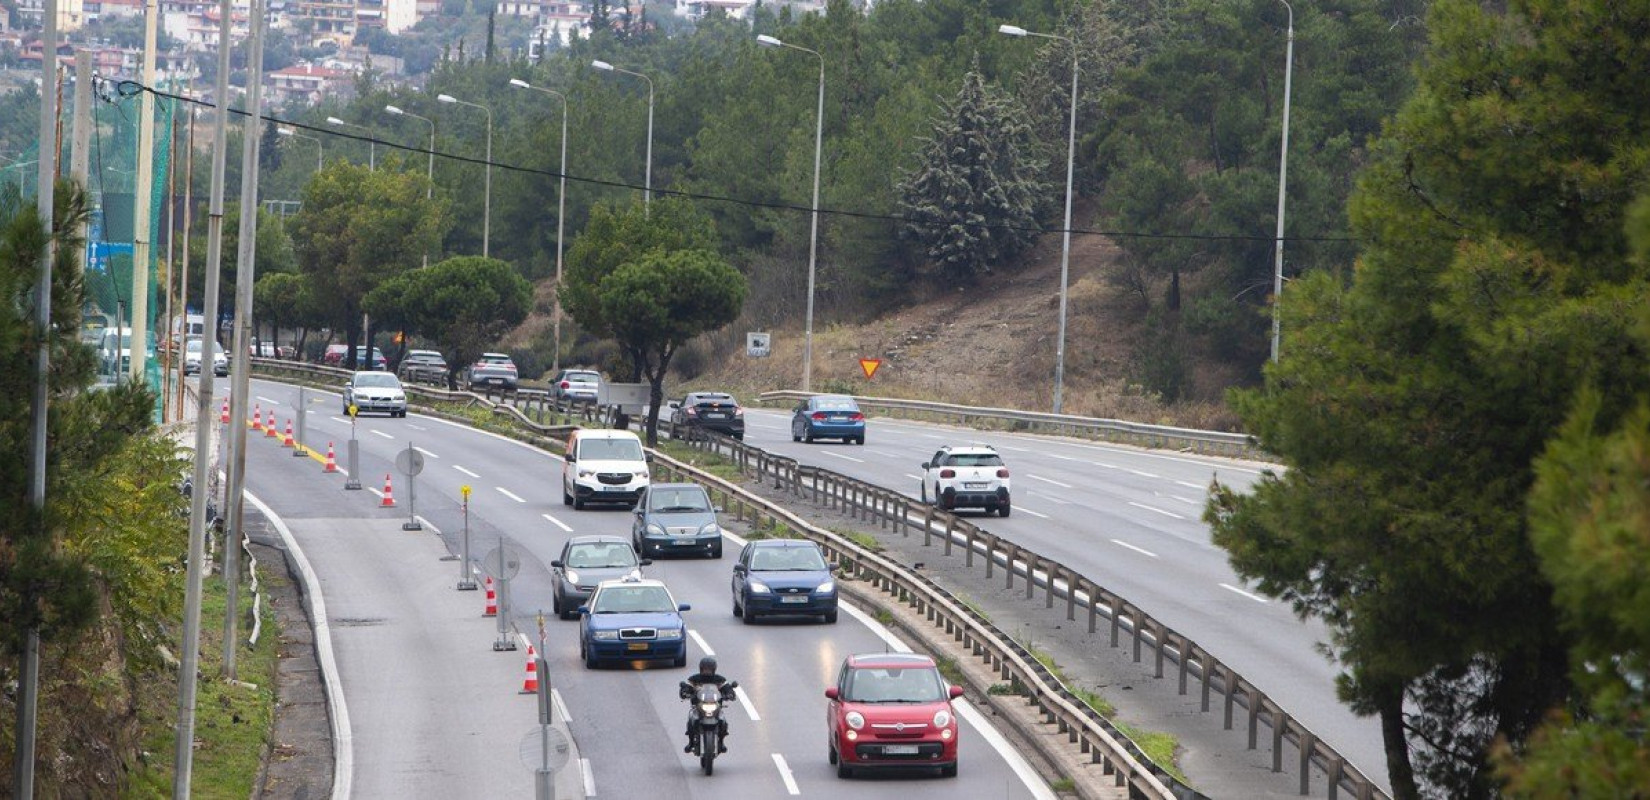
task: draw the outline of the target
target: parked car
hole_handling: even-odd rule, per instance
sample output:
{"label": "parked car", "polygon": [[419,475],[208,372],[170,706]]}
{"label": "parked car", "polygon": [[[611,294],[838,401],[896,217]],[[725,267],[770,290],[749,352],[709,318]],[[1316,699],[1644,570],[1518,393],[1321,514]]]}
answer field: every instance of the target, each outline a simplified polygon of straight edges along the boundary
{"label": "parked car", "polygon": [[440,352],[432,350],[414,349],[408,351],[398,367],[398,375],[405,382],[445,385],[449,371],[449,366]]}
{"label": "parked car", "polygon": [[[131,340],[133,332],[131,327],[103,328],[98,348],[102,375],[124,375],[130,370],[131,358]],[[156,340],[153,331],[148,331],[146,335],[145,356],[152,363],[156,353]]]}
{"label": "parked car", "polygon": [[817,438],[837,438],[847,443],[863,445],[865,440],[865,418],[853,398],[845,395],[815,395],[804,400],[794,408],[791,426],[792,441],[812,442]]}
{"label": "parked car", "polygon": [[386,372],[366,371],[356,371],[344,385],[342,393],[343,413],[349,413],[350,406],[355,405],[357,413],[384,412],[393,417],[405,417],[407,412],[407,401],[403,386],[397,377]]}
{"label": "parked car", "polygon": [[670,420],[674,426],[718,432],[742,441],[745,431],[744,409],[731,394],[719,392],[694,392],[686,394],[681,400],[669,402],[671,413]]}
{"label": "parked car", "polygon": [[924,503],[932,502],[939,508],[950,510],[966,507],[979,507],[1007,518],[1011,512],[1010,473],[999,454],[990,446],[975,445],[971,446],[946,446],[937,451],[931,460],[922,464],[921,498]]}
{"label": "parked car", "polygon": [[558,407],[564,408],[576,404],[594,404],[598,400],[601,377],[598,372],[586,369],[562,369],[552,381],[550,390],[552,399]]}
{"label": "parked car", "polygon": [[[366,364],[368,360],[367,347],[358,345],[355,350],[356,362],[356,367],[363,370],[382,371],[387,369],[387,360],[381,350],[375,347],[371,349],[371,365]],[[348,344],[333,344],[327,346],[322,357],[322,364],[332,366],[346,366],[346,358],[349,351]]]}
{"label": "parked car", "polygon": [[782,615],[820,615],[826,623],[836,623],[838,618],[838,599],[831,565],[826,561],[818,545],[810,541],[791,539],[770,539],[750,541],[741,552],[732,576],[733,614],[748,624],[754,623],[759,616]]}
{"label": "parked car", "polygon": [[706,555],[712,558],[722,558],[722,533],[717,518],[718,509],[713,506],[703,486],[691,483],[652,484],[643,491],[634,514],[632,541],[637,551],[645,557],[668,553],[677,554]]}
{"label": "parked car", "polygon": [[606,661],[668,660],[675,668],[686,665],[686,632],[681,613],[690,610],[689,604],[678,604],[662,582],[648,579],[628,578],[599,583],[587,604],[580,607],[579,654],[587,668],[594,669]]}
{"label": "parked car", "polygon": [[638,436],[630,431],[610,429],[577,429],[570,435],[564,460],[562,483],[564,504],[580,510],[592,502],[621,503],[634,508],[651,480],[646,454]]}
{"label": "parked car", "polygon": [[496,387],[514,391],[518,385],[518,370],[510,356],[502,353],[483,353],[479,359],[466,370],[465,383],[470,390],[487,387]]}
{"label": "parked car", "polygon": [[[204,339],[192,338],[186,342],[184,352],[184,375],[199,374],[202,369],[205,344]],[[229,371],[229,363],[226,355],[221,346],[213,343],[210,357],[214,375],[220,377],[228,376]]]}
{"label": "parked car", "polygon": [[955,777],[958,767],[958,720],[951,701],[963,695],[962,687],[947,685],[932,657],[904,652],[851,655],[842,664],[836,684],[826,689],[829,762],[836,765],[839,778],[851,778],[856,770],[869,768],[936,767],[942,776]]}
{"label": "parked car", "polygon": [[563,620],[577,617],[577,609],[587,601],[597,585],[605,581],[633,577],[642,578],[640,567],[652,562],[638,558],[629,541],[621,537],[592,535],[571,537],[564,545],[559,557],[551,562],[553,586],[553,611]]}
{"label": "parked car", "polygon": [[249,354],[255,357],[289,359],[293,358],[295,351],[292,346],[278,346],[275,342],[261,341],[249,345]]}

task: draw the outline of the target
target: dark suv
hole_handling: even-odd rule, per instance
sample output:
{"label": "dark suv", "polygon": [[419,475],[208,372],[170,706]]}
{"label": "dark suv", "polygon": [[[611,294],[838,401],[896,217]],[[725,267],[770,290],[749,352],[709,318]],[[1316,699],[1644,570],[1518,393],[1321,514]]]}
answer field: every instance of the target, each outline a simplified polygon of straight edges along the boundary
{"label": "dark suv", "polygon": [[670,402],[671,415],[670,419],[673,425],[718,432],[742,441],[745,430],[744,410],[732,395],[719,392],[693,392],[685,395],[683,399]]}
{"label": "dark suv", "polygon": [[447,379],[449,368],[442,355],[438,351],[413,349],[409,351],[399,365],[398,372],[402,381],[409,383],[424,383],[444,385]]}

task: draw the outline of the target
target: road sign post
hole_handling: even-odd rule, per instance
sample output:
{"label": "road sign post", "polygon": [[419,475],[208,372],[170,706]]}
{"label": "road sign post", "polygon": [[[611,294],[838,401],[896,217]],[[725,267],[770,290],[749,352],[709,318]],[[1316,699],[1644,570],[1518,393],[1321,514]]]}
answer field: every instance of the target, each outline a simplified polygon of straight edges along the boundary
{"label": "road sign post", "polygon": [[347,448],[348,473],[345,486],[345,490],[360,490],[362,485],[359,479],[359,446],[356,434],[356,422],[358,407],[352,404],[348,407],[347,411],[351,421],[351,435]]}
{"label": "road sign post", "polygon": [[307,455],[304,445],[305,437],[307,409],[306,388],[300,385],[298,400],[296,426],[296,440],[292,455],[296,457],[303,457]]}
{"label": "road sign post", "polygon": [[461,566],[458,583],[456,588],[461,591],[473,591],[478,588],[472,574],[472,564],[470,552],[470,532],[468,512],[468,503],[472,488],[467,484],[461,486],[463,527],[462,534],[462,553]]}
{"label": "road sign post", "polygon": [[396,466],[408,478],[409,517],[408,522],[403,524],[402,529],[406,531],[415,531],[422,530],[423,526],[417,521],[415,510],[416,502],[416,476],[421,472],[424,465],[424,457],[409,440],[408,448],[397,455]]}
{"label": "road sign post", "polygon": [[497,618],[498,622],[498,636],[493,645],[493,651],[513,651],[517,649],[515,638],[508,634],[509,603],[509,582],[519,571],[521,559],[520,552],[502,542],[484,556],[484,567],[499,585],[498,595],[499,607]]}

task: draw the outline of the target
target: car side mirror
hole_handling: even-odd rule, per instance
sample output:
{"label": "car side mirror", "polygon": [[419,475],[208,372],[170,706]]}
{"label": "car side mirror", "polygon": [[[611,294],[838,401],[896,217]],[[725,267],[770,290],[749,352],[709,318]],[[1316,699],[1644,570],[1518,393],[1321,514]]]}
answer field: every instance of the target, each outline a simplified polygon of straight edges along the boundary
{"label": "car side mirror", "polygon": [[590,614],[590,610],[588,605],[582,605],[577,608],[577,613],[581,615],[586,615],[586,616]]}
{"label": "car side mirror", "polygon": [[678,611],[682,612],[691,611],[691,605],[684,603],[678,605]]}
{"label": "car side mirror", "polygon": [[731,681],[727,684],[726,688],[731,689],[736,689],[739,687],[739,683],[736,681]]}
{"label": "car side mirror", "polygon": [[930,469],[930,462],[923,462],[920,468],[924,470]]}
{"label": "car side mirror", "polygon": [[649,566],[654,562],[650,559],[642,559],[638,562],[640,566]]}
{"label": "car side mirror", "polygon": [[835,563],[827,563],[826,568],[828,572],[835,572],[839,570],[839,565]]}
{"label": "car side mirror", "polygon": [[732,569],[734,573],[742,575],[747,572],[745,565],[741,564],[735,564]]}
{"label": "car side mirror", "polygon": [[676,409],[680,408],[680,403],[676,401],[669,401],[667,404],[667,408],[672,409]]}
{"label": "car side mirror", "polygon": [[962,687],[953,685],[949,687],[948,694],[951,699],[956,699],[961,697],[964,695],[964,691]]}
{"label": "car side mirror", "polygon": [[839,690],[835,687],[829,687],[824,690],[824,696],[831,700],[837,700],[839,697]]}
{"label": "car side mirror", "polygon": [[561,568],[565,566],[562,560],[556,559],[558,560],[552,560],[551,566],[555,568]]}
{"label": "car side mirror", "polygon": [[720,513],[724,513],[724,508],[720,506],[713,506],[713,512],[720,514]]}

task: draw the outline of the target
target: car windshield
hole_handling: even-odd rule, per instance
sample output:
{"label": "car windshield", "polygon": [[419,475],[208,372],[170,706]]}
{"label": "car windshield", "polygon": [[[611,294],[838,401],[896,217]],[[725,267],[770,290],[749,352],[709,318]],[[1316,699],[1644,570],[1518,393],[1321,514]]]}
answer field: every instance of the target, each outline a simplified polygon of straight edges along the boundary
{"label": "car windshield", "polygon": [[399,388],[399,382],[394,376],[387,373],[369,373],[356,375],[354,382],[356,387],[381,388]]}
{"label": "car windshield", "polygon": [[710,506],[702,489],[653,489],[649,496],[649,510],[661,512],[710,512]]}
{"label": "car windshield", "polygon": [[573,545],[565,561],[566,567],[587,569],[628,567],[637,565],[635,554],[629,546],[621,543],[591,543]]}
{"label": "car windshield", "polygon": [[614,438],[616,439],[587,439],[581,442],[579,448],[579,458],[586,460],[608,460],[643,461],[644,457],[640,443],[633,439]]}
{"label": "car windshield", "polygon": [[751,570],[760,571],[825,571],[826,565],[818,551],[811,547],[759,548],[752,556]]}
{"label": "car windshield", "polygon": [[997,454],[960,453],[951,455],[949,462],[949,466],[972,467],[1002,466],[1004,462]]}
{"label": "car windshield", "polygon": [[818,410],[845,411],[854,411],[858,410],[856,405],[852,399],[843,397],[823,397],[815,399],[813,407]]}
{"label": "car windshield", "polygon": [[856,702],[875,703],[931,702],[947,699],[947,693],[936,669],[924,666],[899,668],[861,668],[853,670],[849,673],[843,699]]}
{"label": "car windshield", "polygon": [[661,586],[626,586],[621,585],[602,588],[595,596],[590,610],[595,614],[673,612],[677,610],[665,588]]}

